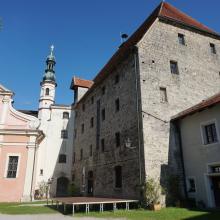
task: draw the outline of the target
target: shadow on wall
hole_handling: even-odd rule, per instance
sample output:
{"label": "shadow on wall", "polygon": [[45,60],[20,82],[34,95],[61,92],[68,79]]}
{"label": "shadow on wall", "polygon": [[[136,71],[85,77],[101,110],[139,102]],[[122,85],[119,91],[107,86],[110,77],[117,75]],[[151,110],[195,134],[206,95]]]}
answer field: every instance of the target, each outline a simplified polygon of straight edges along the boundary
{"label": "shadow on wall", "polygon": [[177,125],[171,122],[169,126],[169,133],[168,154],[168,164],[162,164],[161,166],[161,170],[160,183],[166,195],[165,200],[166,205],[174,205],[176,206],[179,201],[184,200],[185,200],[185,184],[183,166],[181,147],[180,143],[180,139]]}
{"label": "shadow on wall", "polygon": [[56,164],[54,170],[51,180],[52,180],[49,185],[49,196],[52,197],[62,197],[69,196],[70,194],[70,184],[71,186],[73,180],[72,177],[71,170],[73,162],[73,149],[74,127],[74,113],[72,109],[69,115],[69,119],[63,119],[63,127],[60,131],[60,136],[62,139],[61,147],[57,156]]}

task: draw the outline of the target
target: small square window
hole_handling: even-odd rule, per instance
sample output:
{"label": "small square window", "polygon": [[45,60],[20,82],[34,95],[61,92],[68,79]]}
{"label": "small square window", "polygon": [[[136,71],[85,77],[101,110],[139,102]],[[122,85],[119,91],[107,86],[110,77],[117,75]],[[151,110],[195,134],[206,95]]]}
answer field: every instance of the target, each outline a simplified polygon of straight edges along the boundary
{"label": "small square window", "polygon": [[210,42],[210,46],[211,52],[212,54],[216,54],[216,49],[215,44],[211,43]]}
{"label": "small square window", "polygon": [[114,170],[115,170],[115,188],[122,188],[122,167],[120,166],[116,166]]}
{"label": "small square window", "polygon": [[166,88],[162,87],[160,87],[160,101],[163,103],[168,102],[167,95],[167,93]]}
{"label": "small square window", "polygon": [[115,110],[117,113],[120,109],[120,105],[119,98],[115,100]]}
{"label": "small square window", "polygon": [[75,163],[76,157],[76,153],[74,151],[73,156],[73,165]]}
{"label": "small square window", "polygon": [[205,125],[203,126],[203,130],[204,144],[210,144],[218,142],[216,127],[215,123],[210,123],[212,124]]}
{"label": "small square window", "polygon": [[103,139],[101,139],[101,151],[104,152],[105,148],[105,140]]}
{"label": "small square window", "polygon": [[94,118],[93,116],[90,120],[90,126],[91,128],[94,127]]}
{"label": "small square window", "polygon": [[61,138],[66,139],[68,138],[68,131],[66,130],[61,130]]}
{"label": "small square window", "polygon": [[95,103],[94,102],[94,96],[92,96],[91,99],[91,104]]}
{"label": "small square window", "polygon": [[90,146],[90,153],[89,154],[91,158],[93,154],[93,148],[91,144]]}
{"label": "small square window", "polygon": [[66,163],[66,155],[64,154],[60,154],[59,157],[59,163]]}
{"label": "small square window", "polygon": [[120,147],[120,133],[118,131],[116,134],[115,132],[115,137],[116,147]]}
{"label": "small square window", "polygon": [[84,159],[83,158],[83,149],[81,149],[80,152],[80,160]]}
{"label": "small square window", "polygon": [[105,119],[105,109],[102,109],[101,116],[102,114],[102,121],[106,120]]}
{"label": "small square window", "polygon": [[84,133],[84,124],[82,124],[81,127],[81,133]]}
{"label": "small square window", "polygon": [[175,61],[170,61],[170,69],[172,74],[179,74],[178,65],[179,64]]}
{"label": "small square window", "polygon": [[188,178],[188,184],[187,182],[188,188],[188,192],[191,193],[195,193],[196,191],[195,179],[193,178]]}
{"label": "small square window", "polygon": [[69,113],[67,112],[63,112],[63,119],[69,119]]}
{"label": "small square window", "polygon": [[185,36],[183,34],[179,33],[178,32],[178,36],[179,44],[184,45],[185,45]]}
{"label": "small square window", "polygon": [[43,169],[40,169],[40,174],[42,177],[43,173]]}
{"label": "small square window", "polygon": [[115,77],[115,84],[119,83],[119,74],[116,74]]}
{"label": "small square window", "polygon": [[82,109],[84,113],[85,110],[85,104],[83,102]]}
{"label": "small square window", "polygon": [[106,87],[104,85],[102,88],[102,95],[104,95],[106,90]]}

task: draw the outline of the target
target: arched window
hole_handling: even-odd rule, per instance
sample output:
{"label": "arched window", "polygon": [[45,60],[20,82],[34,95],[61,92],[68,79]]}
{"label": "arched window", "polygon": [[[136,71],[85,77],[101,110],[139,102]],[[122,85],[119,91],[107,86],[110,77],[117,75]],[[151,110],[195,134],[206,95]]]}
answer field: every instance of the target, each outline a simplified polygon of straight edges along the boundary
{"label": "arched window", "polygon": [[69,113],[67,112],[63,112],[63,119],[69,119]]}
{"label": "arched window", "polygon": [[49,95],[50,91],[49,88],[46,88],[46,90],[45,95]]}

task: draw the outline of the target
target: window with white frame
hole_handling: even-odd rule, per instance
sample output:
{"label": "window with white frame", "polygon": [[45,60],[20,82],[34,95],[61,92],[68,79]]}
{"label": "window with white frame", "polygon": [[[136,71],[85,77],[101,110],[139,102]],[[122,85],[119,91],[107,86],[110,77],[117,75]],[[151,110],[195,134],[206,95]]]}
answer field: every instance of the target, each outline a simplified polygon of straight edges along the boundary
{"label": "window with white frame", "polygon": [[204,144],[206,145],[218,142],[218,138],[217,133],[216,124],[215,122],[211,122],[202,126],[203,140]]}
{"label": "window with white frame", "polygon": [[8,161],[7,177],[8,178],[16,178],[17,175],[18,165],[19,156],[9,156]]}
{"label": "window with white frame", "polygon": [[190,193],[195,193],[196,191],[196,187],[195,178],[191,177],[188,177],[187,180],[187,186],[188,190],[186,190]]}

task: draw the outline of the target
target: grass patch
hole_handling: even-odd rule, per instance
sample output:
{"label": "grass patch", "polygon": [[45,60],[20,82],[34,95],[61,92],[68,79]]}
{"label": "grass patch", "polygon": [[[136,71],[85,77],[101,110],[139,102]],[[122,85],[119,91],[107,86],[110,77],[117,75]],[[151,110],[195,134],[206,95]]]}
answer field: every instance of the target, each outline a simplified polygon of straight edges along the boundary
{"label": "grass patch", "polygon": [[119,210],[115,212],[107,211],[102,213],[96,212],[91,212],[87,215],[80,213],[76,214],[77,217],[83,217],[88,216],[100,218],[121,218],[133,220],[220,220],[220,211],[208,211],[190,210],[182,208],[165,208],[161,210],[156,212],[147,210],[133,210],[127,211]]}
{"label": "grass patch", "polygon": [[[38,202],[34,203],[0,203],[0,213],[3,214],[45,214],[56,213],[57,211],[49,207],[45,206],[31,206],[28,204],[42,204]],[[28,206],[25,206],[26,205]]]}

